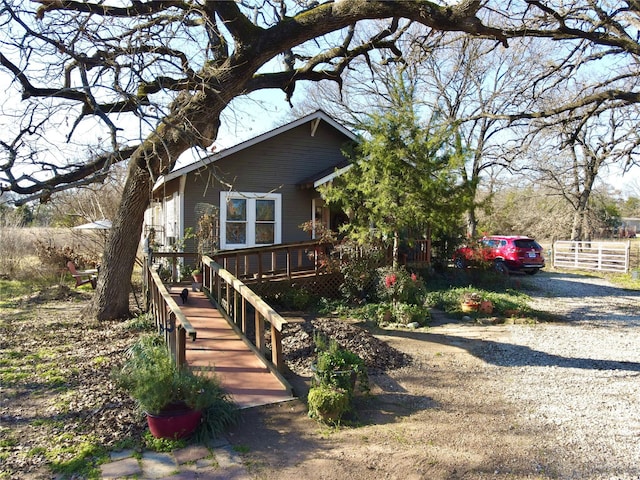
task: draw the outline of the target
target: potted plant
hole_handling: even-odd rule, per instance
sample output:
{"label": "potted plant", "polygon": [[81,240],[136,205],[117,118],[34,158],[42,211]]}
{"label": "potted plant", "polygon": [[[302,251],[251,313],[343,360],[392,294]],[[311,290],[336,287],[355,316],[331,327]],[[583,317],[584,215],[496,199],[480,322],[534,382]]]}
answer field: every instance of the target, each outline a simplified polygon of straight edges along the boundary
{"label": "potted plant", "polygon": [[195,283],[202,283],[203,276],[202,271],[201,269],[197,268],[195,268],[192,272],[192,277]]}
{"label": "potted plant", "polygon": [[367,370],[363,360],[356,354],[349,350],[341,348],[334,339],[328,340],[323,334],[315,333],[314,339],[318,353],[316,361],[312,365],[314,376],[312,387],[309,391],[308,399],[309,416],[327,423],[338,423],[345,413],[352,409],[352,402],[354,398],[356,384],[362,393],[369,393],[369,386]]}
{"label": "potted plant", "polygon": [[317,357],[312,366],[314,373],[314,383],[317,385],[327,385],[347,391],[351,398],[355,391],[355,387],[358,382],[360,390],[364,393],[369,392],[369,384],[367,370],[365,363],[358,355],[347,349],[341,348],[334,338],[327,340],[324,335],[318,333],[314,335],[314,341],[316,345]]}
{"label": "potted plant", "polygon": [[480,294],[476,292],[465,292],[461,297],[460,302],[461,310],[466,313],[478,311],[483,300]]}
{"label": "potted plant", "polygon": [[339,423],[342,417],[350,408],[350,402],[348,393],[344,390],[325,385],[318,385],[311,388],[307,398],[309,409],[308,413],[311,418],[315,418],[323,422],[333,424]]}
{"label": "potted plant", "polygon": [[[220,409],[222,418],[232,420],[235,407],[221,388],[218,379],[210,373],[206,375],[195,373],[185,366],[177,366],[170,354],[162,337],[154,334],[142,336],[127,352],[126,360],[121,368],[115,372],[115,378],[118,385],[128,391],[137,404],[139,409],[147,415],[147,420],[151,433],[158,438],[184,438],[192,434],[200,426],[203,415],[210,420],[212,416],[207,410]],[[212,430],[218,430],[223,426],[219,425]]]}
{"label": "potted plant", "polygon": [[197,268],[192,271],[193,284],[192,282],[192,290],[195,291],[200,291],[202,287],[203,280],[203,276],[202,271],[198,268]]}

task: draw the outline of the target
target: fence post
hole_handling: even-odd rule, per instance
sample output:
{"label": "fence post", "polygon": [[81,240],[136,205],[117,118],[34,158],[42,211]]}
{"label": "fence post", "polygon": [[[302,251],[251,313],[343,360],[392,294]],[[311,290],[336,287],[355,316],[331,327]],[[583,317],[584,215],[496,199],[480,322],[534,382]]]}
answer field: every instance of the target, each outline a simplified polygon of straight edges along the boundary
{"label": "fence post", "polygon": [[598,245],[598,270],[601,270],[602,268],[602,245],[600,242]]}

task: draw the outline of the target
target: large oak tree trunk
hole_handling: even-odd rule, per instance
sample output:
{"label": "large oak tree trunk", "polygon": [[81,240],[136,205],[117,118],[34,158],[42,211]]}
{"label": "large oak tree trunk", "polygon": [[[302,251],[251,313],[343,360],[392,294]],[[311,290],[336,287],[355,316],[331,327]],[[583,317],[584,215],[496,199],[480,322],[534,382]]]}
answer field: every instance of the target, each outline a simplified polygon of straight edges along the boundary
{"label": "large oak tree trunk", "polygon": [[99,320],[124,318],[130,315],[129,298],[132,286],[131,279],[142,232],[145,211],[150,203],[153,186],[158,177],[171,171],[180,155],[195,144],[206,146],[210,145],[217,135],[219,124],[219,116],[225,104],[219,96],[214,99],[193,96],[189,96],[186,103],[184,98],[175,103],[176,113],[168,118],[133,155],[129,163],[128,174],[118,212],[114,220],[109,239],[105,247],[96,292],[91,308],[91,314]]}
{"label": "large oak tree trunk", "polygon": [[140,168],[133,162],[130,167],[129,174],[123,193],[122,201],[103,254],[102,265],[92,308],[98,320],[103,320],[126,317],[129,313],[129,296],[131,289],[131,278],[141,235],[145,210],[149,204],[149,200],[152,184],[149,173]]}

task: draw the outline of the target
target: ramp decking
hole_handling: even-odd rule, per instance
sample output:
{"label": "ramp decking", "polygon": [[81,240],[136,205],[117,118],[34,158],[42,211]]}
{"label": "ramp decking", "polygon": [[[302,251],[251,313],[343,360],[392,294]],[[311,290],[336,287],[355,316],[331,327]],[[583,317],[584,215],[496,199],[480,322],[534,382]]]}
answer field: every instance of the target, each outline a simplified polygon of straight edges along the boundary
{"label": "ramp decking", "polygon": [[233,398],[240,408],[245,408],[293,399],[288,390],[245,343],[234,330],[224,317],[202,292],[194,292],[190,289],[187,303],[183,305],[179,295],[183,287],[173,287],[171,291],[172,296],[197,332],[196,342],[187,339],[186,352],[187,363],[194,368],[213,368],[220,380],[223,387]]}

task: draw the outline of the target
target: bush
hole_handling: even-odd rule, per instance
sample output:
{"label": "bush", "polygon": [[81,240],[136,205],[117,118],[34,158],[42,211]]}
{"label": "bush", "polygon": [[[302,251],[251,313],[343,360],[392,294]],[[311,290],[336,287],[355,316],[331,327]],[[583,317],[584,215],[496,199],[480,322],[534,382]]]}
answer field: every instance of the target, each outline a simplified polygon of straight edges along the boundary
{"label": "bush", "polygon": [[418,275],[414,273],[410,273],[403,267],[396,268],[390,267],[382,267],[377,269],[377,295],[380,300],[390,302],[397,302],[415,305],[420,305],[424,302],[425,292],[424,284]]}
{"label": "bush", "polygon": [[397,303],[393,305],[391,312],[393,317],[397,323],[405,325],[414,322],[416,322],[422,326],[428,324],[430,319],[430,312],[428,307],[421,305],[415,305],[404,303]]}
{"label": "bush", "polygon": [[320,384],[310,389],[308,396],[308,413],[310,417],[317,419],[323,422],[334,424],[339,423],[343,415],[350,410],[350,397],[347,391],[327,385]]}
{"label": "bush", "polygon": [[36,253],[42,264],[60,269],[65,268],[68,261],[73,261],[77,268],[81,270],[87,268],[95,268],[96,264],[89,256],[76,252],[73,248],[68,246],[60,247],[52,243],[36,239],[35,243]]}
{"label": "bush", "polygon": [[313,302],[313,296],[305,289],[292,284],[292,287],[286,291],[284,297],[285,301],[285,305],[294,309],[295,310],[304,310],[310,306]]}
{"label": "bush", "polygon": [[278,287],[277,291],[262,293],[262,297],[268,304],[288,310],[295,310],[299,311],[307,309],[316,303],[319,300],[306,289],[295,284],[286,284],[283,282]]}
{"label": "bush", "polygon": [[380,248],[364,246],[360,247],[350,243],[346,243],[336,248],[342,257],[342,261],[340,269],[343,276],[343,281],[340,290],[344,298],[348,301],[361,301],[374,298],[376,285],[376,270],[380,265],[384,263],[385,251]]}
{"label": "bush", "polygon": [[316,370],[316,384],[328,386],[344,390],[348,393],[350,399],[353,397],[355,385],[357,380],[361,392],[365,393],[369,391],[369,384],[367,370],[364,361],[356,354],[350,350],[341,348],[334,339],[328,340],[320,334],[315,334],[314,339],[318,351],[315,368]]}

